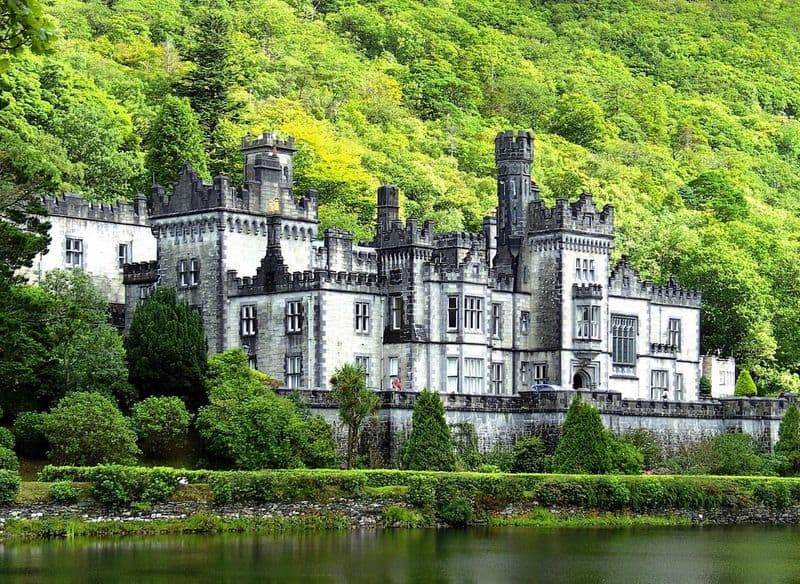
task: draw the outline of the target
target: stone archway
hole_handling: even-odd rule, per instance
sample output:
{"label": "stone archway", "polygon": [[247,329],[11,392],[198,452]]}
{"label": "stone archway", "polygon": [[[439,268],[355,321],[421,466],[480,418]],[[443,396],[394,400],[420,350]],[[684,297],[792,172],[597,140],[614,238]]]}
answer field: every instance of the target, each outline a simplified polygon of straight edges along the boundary
{"label": "stone archway", "polygon": [[589,389],[591,386],[591,379],[589,375],[585,370],[579,370],[574,374],[572,384],[572,388],[576,390],[583,389]]}

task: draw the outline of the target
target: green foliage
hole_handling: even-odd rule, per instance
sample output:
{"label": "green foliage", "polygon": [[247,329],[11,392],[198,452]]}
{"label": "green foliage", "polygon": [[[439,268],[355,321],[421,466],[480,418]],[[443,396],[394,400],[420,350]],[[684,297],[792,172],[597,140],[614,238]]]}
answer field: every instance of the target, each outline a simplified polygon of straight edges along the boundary
{"label": "green foliage", "polygon": [[656,435],[651,431],[643,428],[639,428],[625,432],[618,441],[633,445],[643,454],[643,463],[645,469],[653,469],[661,465],[664,460],[664,451],[662,443]]}
{"label": "green foliage", "polygon": [[133,389],[128,382],[123,343],[118,333],[108,322],[107,303],[97,290],[88,274],[81,270],[55,270],[46,274],[40,286],[49,296],[50,300],[47,313],[47,329],[53,343],[51,351],[54,360],[52,373],[54,378],[49,387],[40,389],[39,394],[44,406],[49,407],[62,396],[74,391],[88,391],[100,393],[123,404],[129,404],[133,396]]}
{"label": "green foliage", "polygon": [[705,376],[701,376],[699,384],[699,396],[704,399],[708,399],[712,397],[712,385],[710,380]]}
{"label": "green foliage", "polygon": [[462,496],[458,496],[448,502],[444,505],[439,517],[446,523],[455,527],[465,527],[471,525],[473,520],[473,512],[471,502]]}
{"label": "green foliage", "polygon": [[611,437],[603,426],[599,413],[596,409],[576,396],[571,404],[561,431],[561,436],[556,449],[553,460],[553,468],[555,472],[568,473],[578,473],[576,472],[604,474],[610,471],[613,463],[610,448]]}
{"label": "green foliage", "polygon": [[426,388],[419,395],[415,403],[412,418],[412,428],[409,438],[405,443],[402,457],[404,467],[413,470],[435,470],[446,471],[453,470],[456,461],[450,431],[444,417],[444,409],[440,396],[430,391]]}
{"label": "green foliage", "polygon": [[478,450],[478,444],[477,433],[474,425],[468,422],[460,422],[462,423],[451,424],[450,427],[454,450],[456,457],[456,466],[471,470],[476,468],[481,463],[481,456]]}
{"label": "green foliage", "polygon": [[19,461],[14,451],[4,446],[0,446],[0,469],[4,470],[19,471]]}
{"label": "green foliage", "polygon": [[557,134],[571,142],[592,149],[598,147],[610,133],[602,108],[588,96],[576,93],[568,93],[561,96],[558,101],[555,109],[548,122],[548,129],[553,133]]}
{"label": "green foliage", "polygon": [[718,436],[711,442],[717,458],[716,465],[712,470],[712,474],[735,475],[745,475],[760,474],[763,464],[758,454],[755,443],[749,434],[741,433],[725,433]]}
{"label": "green foliage", "polygon": [[14,1],[6,0],[0,6],[0,74],[6,69],[10,61],[10,56],[21,51],[27,46],[33,53],[45,53],[50,51],[55,37],[55,33],[52,21],[45,15],[41,3],[36,0],[28,0]]}
{"label": "green foliage", "polygon": [[374,414],[380,404],[379,396],[367,388],[365,382],[365,372],[360,366],[353,364],[346,364],[336,369],[330,381],[331,386],[330,399],[338,404],[340,418],[347,428],[347,447],[346,468],[352,468],[359,437],[362,428],[367,419]]}
{"label": "green foliage", "polygon": [[718,172],[706,172],[689,182],[679,191],[687,207],[697,210],[713,211],[720,221],[740,220],[746,217],[749,209],[743,193],[738,189],[722,174]]}
{"label": "green foliage", "polygon": [[14,421],[13,430],[17,445],[17,451],[21,454],[28,457],[41,458],[45,456],[48,445],[44,432],[46,413],[26,411],[18,414]]}
{"label": "green foliage", "polygon": [[98,393],[82,392],[75,392],[61,399],[45,419],[44,426],[45,435],[50,445],[48,456],[51,460],[59,464],[90,464],[113,463],[127,464],[135,461],[139,451],[136,445],[136,436],[127,420],[112,401]]}
{"label": "green foliage", "polygon": [[207,382],[210,404],[201,408],[198,414],[196,425],[207,450],[222,463],[232,464],[243,469],[278,468],[292,468],[304,466],[331,466],[335,459],[335,444],[331,428],[321,418],[308,416],[307,412],[299,411],[294,402],[276,395],[273,390],[274,380],[264,374],[249,368],[246,354],[239,348],[211,357]]}
{"label": "green foliage", "polygon": [[159,288],[135,312],[125,344],[127,355],[130,382],[137,388],[141,396],[160,395],[177,396],[184,400],[190,408],[195,408],[206,401],[204,381],[207,368],[207,343],[201,316],[186,303],[178,300],[174,288]]}
{"label": "green foliage", "polygon": [[518,440],[514,445],[512,449],[513,460],[511,466],[511,472],[524,473],[536,473],[545,471],[545,450],[544,445],[541,439],[537,437],[529,437]]}
{"label": "green foliage", "polygon": [[612,461],[612,471],[618,474],[640,474],[644,469],[644,456],[641,450],[635,445],[629,442],[611,438],[610,446],[610,450]]}
{"label": "green foliage", "polygon": [[0,427],[0,447],[6,448],[10,450],[14,450],[15,446],[15,439],[14,435],[10,429],[4,427]]}
{"label": "green foliage", "polygon": [[77,490],[70,481],[57,481],[50,484],[48,488],[48,494],[51,501],[62,504],[70,504],[76,502],[78,499],[78,492]]}
{"label": "green foliage", "polygon": [[756,386],[748,370],[742,370],[737,378],[735,388],[734,395],[739,396],[753,396],[757,395],[757,391]]}
{"label": "green foliage", "polygon": [[0,470],[0,505],[7,505],[13,503],[18,493],[21,482],[18,472],[11,470]]}
{"label": "green foliage", "polygon": [[779,427],[779,439],[775,446],[775,454],[782,455],[786,458],[785,470],[794,474],[800,473],[800,410],[795,403],[792,403],[786,411]]}
{"label": "green foliage", "polygon": [[147,167],[155,183],[168,188],[173,185],[183,164],[188,162],[201,177],[208,178],[207,157],[203,145],[203,135],[196,117],[187,100],[167,95],[154,121],[149,138],[149,146],[147,154]]}
{"label": "green foliage", "polygon": [[131,422],[143,452],[151,456],[165,456],[171,447],[176,447],[186,439],[190,420],[190,416],[184,404],[178,397],[150,397],[134,405],[131,412]]}

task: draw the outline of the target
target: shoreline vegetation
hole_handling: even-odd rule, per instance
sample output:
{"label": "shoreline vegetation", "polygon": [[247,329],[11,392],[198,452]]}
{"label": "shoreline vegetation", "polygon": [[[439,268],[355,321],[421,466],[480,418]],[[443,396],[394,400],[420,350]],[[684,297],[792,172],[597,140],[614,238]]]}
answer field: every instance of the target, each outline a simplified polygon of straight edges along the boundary
{"label": "shoreline vegetation", "polygon": [[[38,481],[21,483],[0,513],[5,519],[0,537],[2,541],[20,541],[142,535],[246,533],[273,534],[346,529],[354,527],[403,528],[488,526],[493,527],[518,526],[552,528],[617,528],[641,526],[671,526],[750,522],[798,522],[800,517],[800,478],[657,475],[574,475],[376,470],[313,470],[213,471],[109,465],[93,467],[44,467]],[[156,510],[171,504],[184,507],[173,518]],[[40,508],[27,519],[18,511]],[[367,523],[353,519],[368,514]]]}

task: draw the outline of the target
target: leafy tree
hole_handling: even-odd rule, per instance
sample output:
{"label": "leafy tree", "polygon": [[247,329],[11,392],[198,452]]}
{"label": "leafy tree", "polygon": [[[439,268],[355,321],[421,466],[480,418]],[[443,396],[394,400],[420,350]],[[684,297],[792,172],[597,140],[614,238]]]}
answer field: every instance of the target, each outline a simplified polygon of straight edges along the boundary
{"label": "leafy tree", "polygon": [[136,436],[128,422],[113,401],[98,393],[90,392],[74,392],[61,399],[45,419],[44,432],[50,446],[47,457],[56,464],[79,465],[91,465],[111,463],[120,464],[133,464],[139,452],[136,443]]}
{"label": "leafy tree", "polygon": [[13,430],[18,452],[25,456],[40,458],[45,456],[47,448],[47,442],[44,432],[44,425],[47,414],[41,412],[25,411],[18,414],[14,421]]}
{"label": "leafy tree", "polygon": [[55,35],[53,24],[50,18],[45,15],[41,3],[37,0],[4,0],[0,5],[0,74],[8,67],[10,56],[28,47],[32,52],[39,54],[48,52],[51,48]]}
{"label": "leafy tree", "polygon": [[511,472],[522,473],[536,473],[545,472],[546,469],[545,464],[546,456],[543,442],[540,438],[533,436],[518,440],[514,445],[512,449],[512,453],[513,459],[511,467]]}
{"label": "leafy tree", "polygon": [[247,469],[274,468],[292,468],[306,466],[330,466],[335,458],[335,445],[331,428],[320,418],[299,410],[292,400],[280,397],[274,393],[275,380],[264,374],[249,368],[246,354],[239,348],[213,356],[210,361],[208,385],[210,403],[199,410],[196,425],[207,450],[222,463],[232,464],[238,468]]}
{"label": "leafy tree", "polygon": [[149,138],[149,146],[147,154],[147,166],[155,182],[166,187],[173,185],[183,163],[188,161],[201,177],[208,177],[207,158],[203,145],[203,135],[195,114],[192,110],[188,100],[172,96],[166,96],[154,121]]}
{"label": "leafy tree", "polygon": [[444,408],[440,396],[426,388],[419,395],[415,403],[412,418],[412,430],[404,446],[402,457],[404,467],[413,470],[429,470],[452,471],[456,462],[450,430],[444,417]]}
{"label": "leafy tree", "polygon": [[613,463],[610,448],[611,437],[603,425],[599,413],[595,408],[581,400],[577,395],[573,400],[568,411],[561,431],[561,435],[553,459],[553,471],[561,473],[580,473],[601,474],[608,473],[612,468]]}
{"label": "leafy tree", "polygon": [[763,463],[756,449],[755,443],[749,434],[741,433],[723,433],[714,438],[712,445],[716,458],[715,463],[711,470],[712,474],[729,475],[750,475],[759,474],[762,469]]}
{"label": "leafy tree", "polygon": [[140,396],[167,395],[181,397],[190,408],[195,408],[206,401],[204,384],[207,367],[207,344],[202,319],[187,303],[178,300],[174,289],[160,287],[135,312],[125,344],[127,353],[130,381],[137,389]]}
{"label": "leafy tree", "polygon": [[615,439],[610,437],[609,444],[612,463],[611,464],[611,471],[617,474],[640,474],[644,469],[644,455],[638,447],[629,442]]}
{"label": "leafy tree", "polygon": [[735,386],[734,395],[737,396],[753,396],[757,395],[757,388],[748,370],[743,369],[737,378]]}
{"label": "leafy tree", "polygon": [[373,392],[367,389],[365,382],[365,372],[360,366],[353,364],[346,364],[336,369],[330,380],[331,386],[330,399],[338,403],[339,407],[339,417],[347,428],[346,465],[348,469],[352,467],[360,433],[364,423],[380,406],[379,397]]}
{"label": "leafy tree", "polygon": [[775,453],[785,455],[788,459],[795,474],[800,470],[800,410],[793,402],[786,411],[779,427],[779,439],[775,446]]}
{"label": "leafy tree", "polygon": [[589,148],[597,148],[610,133],[609,128],[605,121],[602,108],[588,96],[575,93],[568,93],[561,96],[549,120],[549,127],[550,131],[559,135],[571,142]]}
{"label": "leafy tree", "polygon": [[96,289],[89,275],[80,270],[55,270],[47,274],[41,284],[42,289],[48,293],[51,299],[47,313],[47,328],[52,340],[51,350],[54,361],[53,375],[55,386],[40,389],[40,394],[46,403],[54,403],[60,396],[73,391],[97,391],[124,404],[130,403],[133,396],[133,390],[127,379],[124,348],[119,334],[108,322],[108,315],[106,302]]}
{"label": "leafy tree", "polygon": [[748,212],[748,206],[743,193],[738,189],[719,172],[707,172],[700,175],[685,185],[680,191],[681,196],[688,207],[692,209],[713,211],[721,221],[728,221],[745,218]]}
{"label": "leafy tree", "polygon": [[131,419],[133,428],[136,433],[142,451],[147,455],[157,457],[163,457],[173,448],[181,444],[187,438],[190,417],[185,405],[178,397],[150,397],[133,405],[131,413]]}

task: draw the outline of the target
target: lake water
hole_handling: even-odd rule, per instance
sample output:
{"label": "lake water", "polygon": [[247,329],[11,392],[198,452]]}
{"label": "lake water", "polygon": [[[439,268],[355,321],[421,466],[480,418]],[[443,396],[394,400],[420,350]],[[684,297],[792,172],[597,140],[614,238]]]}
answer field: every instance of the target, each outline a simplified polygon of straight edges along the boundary
{"label": "lake water", "polygon": [[41,542],[0,547],[0,583],[79,582],[237,582],[241,582],[487,583],[491,582],[650,583],[723,583],[800,582],[800,528],[698,528],[564,529],[500,528],[496,529],[355,531],[281,536],[189,536]]}

